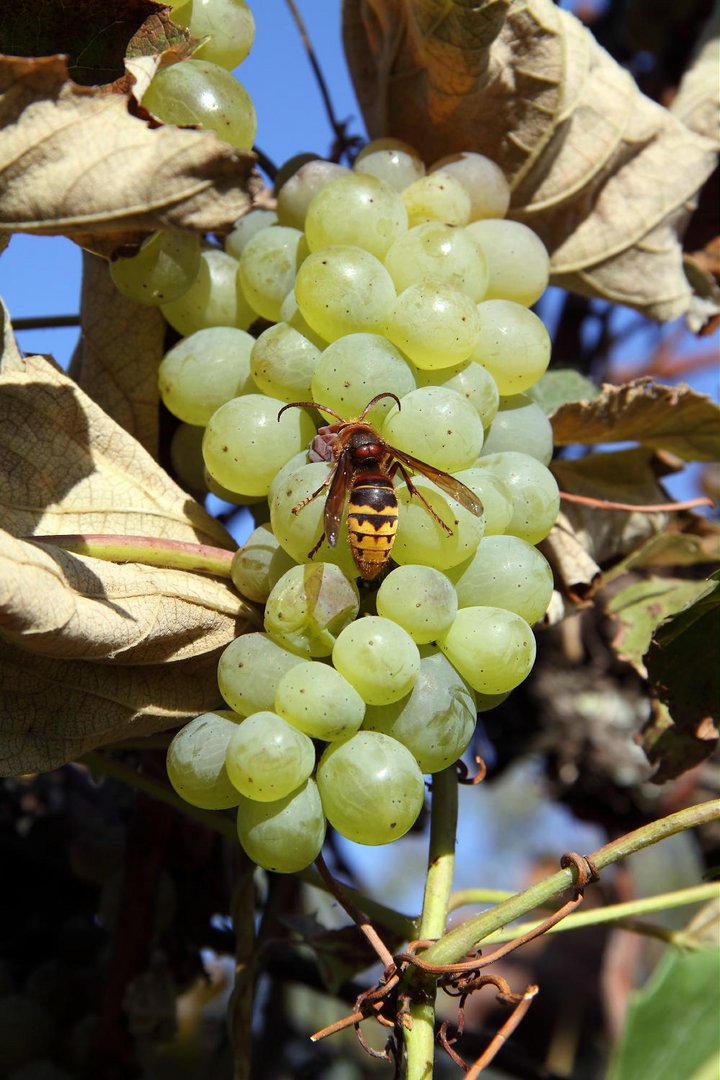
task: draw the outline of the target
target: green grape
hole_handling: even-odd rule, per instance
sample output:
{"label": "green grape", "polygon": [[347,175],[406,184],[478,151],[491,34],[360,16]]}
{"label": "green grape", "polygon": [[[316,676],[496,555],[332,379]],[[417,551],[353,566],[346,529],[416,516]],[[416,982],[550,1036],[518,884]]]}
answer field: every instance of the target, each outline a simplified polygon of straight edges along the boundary
{"label": "green grape", "polygon": [[441,386],[454,391],[466,398],[475,409],[480,418],[483,428],[489,427],[497,413],[499,405],[499,394],[496,383],[488,371],[479,364],[471,360],[452,367],[430,371],[416,370],[417,386]]}
{"label": "green grape", "polygon": [[408,633],[391,620],[376,616],[369,616],[347,625],[337,637],[332,653],[332,659],[335,667],[357,691],[367,704],[383,705],[398,700],[409,692],[418,676],[420,660],[417,646]]}
{"label": "green grape", "polygon": [[467,228],[468,233],[484,253],[489,271],[489,280],[485,299],[503,299],[513,301],[529,307],[537,301],[547,287],[549,279],[549,255],[543,243],[534,231],[522,223],[498,218],[472,222]]}
{"label": "green grape", "polygon": [[501,169],[490,159],[480,154],[466,151],[444,157],[433,164],[430,169],[431,174],[439,170],[459,181],[471,199],[470,222],[485,218],[503,218],[508,210],[511,194],[509,185]]}
{"label": "green grape", "polygon": [[207,493],[207,487],[204,476],[204,463],[202,455],[202,441],[204,434],[204,427],[181,423],[173,434],[170,445],[170,457],[173,470],[179,482],[188,491],[202,497]]}
{"label": "green grape", "polygon": [[510,691],[499,694],[483,694],[475,692],[476,705],[478,714],[489,711],[497,707],[501,704],[508,698]]}
{"label": "green grape", "polygon": [[442,573],[432,567],[412,564],[397,567],[383,581],[376,595],[377,614],[398,623],[419,646],[434,641],[438,635],[448,629],[457,613],[458,599],[451,581]]}
{"label": "green grape", "polygon": [[356,618],[359,608],[359,596],[357,586],[335,564],[319,562],[293,567],[284,574],[272,589],[265,606],[264,628],[273,638],[284,646],[309,657],[329,656],[341,631]]}
{"label": "green grape", "polygon": [[[296,154],[287,159],[278,167],[273,180],[273,194],[276,196],[282,188],[304,165],[321,160],[316,153],[304,151]],[[341,167],[343,172],[348,172],[344,167]]]}
{"label": "green grape", "polygon": [[201,426],[206,425],[215,411],[223,404],[236,396],[252,392],[257,389],[250,374],[250,352],[256,340],[243,330],[225,326],[209,328],[197,331],[181,341],[166,353],[159,367],[158,380],[161,397],[167,408],[186,423]]}
{"label": "green grape", "polygon": [[302,787],[282,799],[270,802],[261,802],[241,797],[238,808],[237,823],[239,840],[249,858],[264,869],[279,873],[294,873],[306,868],[318,857],[324,841],[326,821],[317,787],[313,779],[308,779]]}
{"label": "green grape", "polygon": [[498,412],[485,438],[482,451],[483,456],[511,450],[524,453],[535,458],[544,465],[549,465],[553,454],[553,432],[551,423],[541,408],[524,393],[500,399]]}
{"label": "green grape", "polygon": [[477,243],[462,229],[431,221],[416,226],[398,237],[386,253],[384,261],[399,293],[410,285],[431,282],[443,283],[464,293],[476,303],[485,297],[488,281],[488,272],[484,256]]}
{"label": "green grape", "polygon": [[231,232],[224,239],[224,248],[227,253],[237,260],[239,260],[246,245],[257,233],[277,223],[278,219],[276,212],[268,209],[256,207],[237,220]]}
{"label": "green grape", "polygon": [[435,649],[426,651],[421,659],[420,674],[410,694],[399,701],[383,707],[368,706],[363,729],[380,732],[397,740],[409,750],[418,763],[421,773],[430,774],[442,770],[460,758],[469,744],[474,732],[476,721],[476,711],[474,694],[443,653]]}
{"label": "green grape", "polygon": [[376,257],[361,248],[347,245],[337,245],[309,254],[298,270],[295,283],[295,294],[300,312],[317,333],[330,341],[349,333],[362,331],[377,332],[381,330],[396,300],[395,288],[386,269]]}
{"label": "green grape", "polygon": [[203,453],[207,468],[216,481],[229,489],[243,494],[264,496],[268,494],[270,483],[279,469],[297,452],[308,445],[317,432],[307,411],[300,409],[287,410],[278,421],[278,414],[284,403],[278,399],[258,394],[246,394],[225,403],[213,414],[208,423],[203,442]]}
{"label": "green grape", "polygon": [[537,622],[546,613],[553,591],[553,575],[547,560],[535,547],[520,538],[511,535],[484,536],[471,560],[447,571],[455,587],[460,607],[491,606],[514,612],[530,624]]}
{"label": "green grape", "polygon": [[493,606],[473,606],[460,608],[452,625],[438,641],[440,647],[452,664],[472,688],[484,694],[502,694],[514,688],[527,677],[534,663],[536,646],[532,630],[525,620],[513,612]]}
{"label": "green grape", "polygon": [[189,804],[205,809],[224,809],[238,805],[239,800],[238,793],[231,782],[225,766],[225,755],[228,744],[242,718],[238,714],[225,710],[203,713],[189,722],[174,736],[168,748],[166,761],[168,777],[175,791]]}
{"label": "green grape", "polygon": [[506,451],[479,458],[475,465],[476,469],[489,469],[493,475],[502,481],[512,501],[513,515],[505,531],[532,544],[537,544],[546,536],[555,523],[559,509],[559,493],[557,483],[551,472],[535,458],[521,452]]}
{"label": "green grape", "polygon": [[411,753],[398,741],[378,732],[361,731],[351,737],[329,745],[321,757],[317,772],[317,783],[324,811],[330,822],[339,833],[354,842],[366,845],[380,845],[399,838],[409,830],[417,818],[424,803],[424,785],[421,772]]}
{"label": "green grape", "polygon": [[248,798],[263,802],[273,801],[284,798],[305,782],[314,768],[315,754],[311,739],[274,712],[267,710],[251,714],[236,727],[227,745],[225,763],[228,777],[238,792]]}
{"label": "green grape", "polygon": [[217,675],[220,692],[225,700],[235,712],[245,716],[261,711],[272,709],[278,684],[284,673],[297,664],[302,662],[302,658],[279,645],[266,634],[257,632],[243,635],[229,644],[220,656]]}
{"label": "green grape", "polygon": [[[303,449],[291,457],[281,468],[276,474],[271,483],[267,497],[269,506],[278,494],[282,492],[283,486],[291,475],[309,464],[308,449]],[[327,474],[327,468],[325,472],[318,474],[319,476],[316,487]]]}
{"label": "green grape", "polygon": [[295,329],[322,351],[329,342],[319,334],[311,327],[298,308],[294,288],[288,292],[281,305],[280,312],[280,319]]}
{"label": "green grape", "polygon": [[386,335],[418,368],[429,370],[451,367],[468,360],[477,349],[480,332],[479,308],[463,293],[444,284],[424,283],[406,288],[389,307],[386,313],[384,326]]}
{"label": "green grape", "polygon": [[483,444],[483,428],[478,413],[468,400],[454,390],[439,386],[429,386],[415,389],[403,397],[401,409],[394,405],[387,414],[382,426],[383,437],[392,445],[410,454],[416,454],[419,446],[422,450],[422,460],[442,471],[449,472],[468,467],[477,459]]}
{"label": "green grape", "polygon": [[257,339],[252,350],[250,361],[253,378],[261,391],[288,403],[308,398],[311,392],[311,380],[321,355],[320,349],[300,332],[286,322],[278,322],[262,333]]}
{"label": "green grape", "polygon": [[[294,508],[318,489],[330,474],[330,468],[323,462],[313,462],[284,475],[282,483],[274,484],[269,500],[271,525],[275,535],[287,553],[298,563],[307,563],[311,551],[319,539],[324,527],[323,520],[326,497],[324,492],[303,507],[297,514],[292,513]],[[348,544],[347,522],[343,521],[337,545],[331,549],[325,540],[313,557],[314,560],[337,564],[349,579],[358,575]]]}
{"label": "green grape", "polygon": [[204,474],[205,484],[207,491],[225,502],[241,506],[256,506],[264,501],[262,496],[258,495],[246,495],[232,490],[223,486],[216,481],[205,468]]}
{"label": "green grape", "polygon": [[298,665],[286,673],[279,684],[275,700],[275,711],[290,723],[311,738],[332,741],[352,735],[362,726],[366,707],[359,694],[341,674],[329,665],[315,661],[309,661]]}
{"label": "green grape", "polygon": [[172,327],[185,337],[199,330],[215,326],[227,326],[247,329],[257,317],[255,311],[237,294],[236,281],[238,263],[224,252],[214,249],[209,249],[201,252],[199,274],[188,290],[177,299],[160,306],[163,314]]}
{"label": "green grape", "polygon": [[483,506],[484,531],[482,536],[505,534],[514,514],[512,499],[503,481],[488,470],[474,467],[456,472],[456,478],[472,490],[478,497]]}
{"label": "green grape", "polygon": [[189,59],[158,69],[143,96],[142,103],[145,108],[164,123],[182,126],[196,125],[215,132],[223,140],[240,149],[250,149],[254,142],[257,121],[253,103],[245,88],[227,71],[217,64],[202,60]]}
{"label": "green grape", "polygon": [[234,554],[231,570],[233,584],[244,597],[256,603],[264,603],[276,583],[293,565],[293,561],[282,548],[267,524],[262,524],[253,531],[239,550]]}
{"label": "green grape", "polygon": [[301,166],[277,191],[277,211],[279,223],[303,230],[307,209],[312,199],[318,191],[333,179],[350,174],[350,170],[338,164],[320,159],[316,159]]}
{"label": "green grape", "polygon": [[365,175],[373,175],[391,185],[396,191],[400,192],[414,181],[425,175],[425,166],[418,154],[412,147],[402,141],[390,138],[381,138],[370,142],[360,150],[353,164],[353,171]]}
{"label": "green grape", "polygon": [[183,2],[175,7],[172,18],[177,25],[187,27],[194,38],[201,40],[207,38],[193,54],[193,58],[209,61],[229,70],[239,65],[247,56],[252,46],[255,33],[255,23],[252,13],[244,0],[189,0]]}
{"label": "green grape", "polygon": [[401,565],[416,564],[431,566],[443,571],[469,558],[477,547],[484,532],[484,517],[475,515],[445,494],[430,480],[417,474],[413,479],[413,485],[452,531],[450,536],[428,511],[417,495],[411,495],[404,483],[395,488],[399,505],[398,529],[392,553],[394,560]]}
{"label": "green grape", "polygon": [[298,229],[278,225],[258,231],[246,244],[239,260],[238,279],[243,295],[254,309],[265,318],[274,322],[281,321],[280,308],[285,297],[294,284],[296,271],[302,259],[300,244],[304,236]]}
{"label": "green grape", "polygon": [[307,209],[305,224],[305,233],[310,251],[317,251],[332,245],[343,244],[361,247],[382,260],[393,242],[407,230],[407,213],[402,198],[394,188],[375,177],[351,173],[332,180],[321,188],[313,197]]}
{"label": "green grape", "polygon": [[479,332],[470,358],[482,364],[492,375],[502,396],[509,396],[521,392],[534,384],[546,370],[550,359],[551,343],[547,329],[537,315],[523,306],[510,300],[487,300],[476,306],[480,321]]}
{"label": "green grape", "polygon": [[117,289],[128,298],[140,303],[157,306],[178,298],[194,283],[200,268],[200,239],[198,234],[187,232],[158,232],[147,238],[137,253],[129,258],[120,258],[110,263],[110,275]]}
{"label": "green grape", "polygon": [[409,185],[403,190],[402,195],[407,210],[410,227],[429,221],[438,221],[450,226],[465,226],[470,220],[471,200],[462,183],[449,174],[439,171],[420,178]]}
{"label": "green grape", "polygon": [[[321,354],[313,373],[311,387],[313,400],[331,407],[344,417],[351,418],[359,415],[367,403],[378,393],[391,392],[402,398],[415,388],[415,379],[409,366],[398,349],[382,335],[366,333],[346,334],[328,345]],[[368,421],[377,426],[392,406],[392,400],[388,398],[377,403],[368,415]]]}

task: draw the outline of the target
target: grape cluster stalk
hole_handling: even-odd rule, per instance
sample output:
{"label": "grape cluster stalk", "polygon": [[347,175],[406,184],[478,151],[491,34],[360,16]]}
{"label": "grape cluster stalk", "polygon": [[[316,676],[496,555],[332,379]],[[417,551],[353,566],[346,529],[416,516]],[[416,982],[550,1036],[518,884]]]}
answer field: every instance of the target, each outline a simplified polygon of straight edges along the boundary
{"label": "grape cluster stalk", "polygon": [[[557,485],[547,466],[553,450],[549,421],[526,393],[548,368],[549,333],[531,308],[548,283],[548,253],[529,227],[506,219],[510,190],[498,166],[480,154],[460,153],[427,166],[410,146],[388,139],[368,143],[350,168],[314,159],[284,172],[275,210],[255,208],[238,221],[220,251],[184,234],[156,234],[134,258],[115,261],[112,273],[118,287],[133,298],[158,305],[182,338],[160,363],[159,386],[164,404],[180,421],[171,449],[175,470],[190,490],[250,505],[258,525],[233,560],[233,583],[244,597],[264,606],[264,632],[246,633],[226,647],[218,664],[218,685],[227,709],[204,713],[176,733],[167,755],[168,776],[180,796],[202,809],[236,809],[239,841],[252,860],[269,871],[296,872],[310,865],[322,849],[327,822],[351,841],[367,845],[387,844],[409,831],[424,805],[425,778],[458,761],[472,739],[478,713],[494,708],[529,674],[536,654],[532,627],[546,612],[554,586],[549,565],[536,546],[550,531],[560,506]],[[143,103],[166,122],[203,124],[240,147],[253,143],[255,115],[242,87],[225,96],[229,68],[247,55],[253,20],[242,0],[223,0],[214,7],[191,1],[175,8],[174,17],[206,44],[190,59],[159,70]],[[324,536],[326,496],[337,462],[317,431],[340,418],[352,423],[378,395],[365,421],[386,445],[429,466],[394,478],[398,522],[388,570],[372,588],[357,577],[344,513],[338,535]],[[432,478],[445,473],[469,490],[483,514],[472,511]],[[239,28],[234,52],[217,29],[232,13]],[[217,98],[212,110],[202,114],[199,101],[208,102],[208,79]],[[319,406],[284,409],[300,401]]]}

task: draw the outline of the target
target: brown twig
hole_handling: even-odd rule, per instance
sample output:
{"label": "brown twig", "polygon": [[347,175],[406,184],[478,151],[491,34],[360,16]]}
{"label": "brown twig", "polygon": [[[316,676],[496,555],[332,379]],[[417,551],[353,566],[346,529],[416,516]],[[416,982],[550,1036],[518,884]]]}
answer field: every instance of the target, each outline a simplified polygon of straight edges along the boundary
{"label": "brown twig", "polygon": [[617,502],[560,491],[560,496],[562,500],[605,510],[616,510],[645,513],[672,512],[687,510],[702,506],[715,506],[714,501],[707,497],[700,497],[679,502],[672,502],[645,505]]}
{"label": "brown twig", "polygon": [[456,761],[457,783],[472,786],[479,784],[484,780],[487,774],[487,766],[480,756],[476,755],[474,759],[477,767],[476,773],[471,778],[469,775],[469,769],[465,762],[461,760]]}
{"label": "brown twig", "polygon": [[481,1056],[477,1059],[466,1073],[466,1080],[475,1080],[480,1074],[495,1057],[509,1037],[517,1028],[527,1012],[539,990],[536,985],[529,985],[525,991],[508,1019],[502,1026],[493,1038]]}
{"label": "brown twig", "polygon": [[15,331],[23,331],[41,329],[48,329],[66,327],[74,327],[80,325],[80,314],[72,314],[74,315],[38,316],[19,318],[12,319],[12,326]]}
{"label": "brown twig", "polygon": [[393,967],[393,957],[367,918],[344,893],[341,886],[332,876],[320,854],[315,861],[316,868],[332,893],[365,937],[386,969]]}

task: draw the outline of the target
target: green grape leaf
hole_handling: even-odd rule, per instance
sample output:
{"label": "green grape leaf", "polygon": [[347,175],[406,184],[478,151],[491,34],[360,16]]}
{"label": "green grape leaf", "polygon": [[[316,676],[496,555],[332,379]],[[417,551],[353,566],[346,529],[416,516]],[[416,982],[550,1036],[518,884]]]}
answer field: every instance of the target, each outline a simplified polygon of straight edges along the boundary
{"label": "green grape leaf", "polygon": [[716,946],[686,952],[668,949],[646,986],[631,997],[625,1028],[608,1074],[608,1080],[636,1080],[640,1077],[651,1077],[655,1080],[677,1080],[681,1077],[694,1080],[717,1075],[718,1021],[720,1014],[720,951]]}
{"label": "green grape leaf", "polygon": [[586,444],[633,441],[658,450],[665,450],[689,461],[715,461],[720,455],[720,408],[707,397],[685,385],[665,386],[655,383],[650,378],[641,378],[620,386],[604,385],[600,394],[591,400],[570,402],[560,406],[551,416],[554,439],[557,445]]}
{"label": "green grape leaf", "polygon": [[562,405],[568,402],[584,400],[592,400],[600,394],[600,389],[590,380],[573,369],[554,369],[547,372],[531,387],[524,392],[542,408],[546,415],[551,416]]}
{"label": "green grape leaf", "polygon": [[135,303],[124,296],[113,286],[106,260],[85,251],[83,258],[81,305],[81,335],[68,372],[86,394],[156,458],[158,450],[159,396],[157,374],[165,349],[166,322],[158,308]]}
{"label": "green grape leaf", "polygon": [[692,293],[682,267],[681,237],[698,192],[715,167],[716,122],[711,139],[690,129],[678,117],[643,95],[629,72],[613,60],[575,16],[549,0],[464,2],[423,0],[344,0],[344,46],[356,93],[371,137],[393,136],[415,145],[427,162],[467,149],[483,153],[499,163],[513,188],[510,216],[527,223],[539,234],[550,251],[552,281],[578,293],[632,306],[663,322],[689,310]]}
{"label": "green grape leaf", "polygon": [[39,59],[0,58],[0,229],[50,235],[65,235],[102,254],[110,254],[128,239],[162,228],[188,228],[199,232],[228,229],[250,206],[254,154],[231,147],[211,132],[156,125],[132,112],[138,107],[124,94],[84,88],[69,81],[65,59],[53,56]]}
{"label": "green grape leaf", "polygon": [[606,582],[632,570],[655,567],[686,566],[720,562],[720,527],[710,521],[687,513],[673,523],[673,527],[652,536],[604,575]]}

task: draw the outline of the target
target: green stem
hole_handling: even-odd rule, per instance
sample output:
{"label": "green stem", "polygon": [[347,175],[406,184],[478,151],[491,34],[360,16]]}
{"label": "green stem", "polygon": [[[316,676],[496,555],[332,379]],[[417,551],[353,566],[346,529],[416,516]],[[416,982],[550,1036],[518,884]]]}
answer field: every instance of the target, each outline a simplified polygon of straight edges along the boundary
{"label": "green stem", "polygon": [[480,888],[459,890],[451,895],[448,905],[448,914],[464,906],[501,903],[516,894],[508,890],[487,889]]}
{"label": "green stem", "polygon": [[[444,965],[457,962],[491,934],[540,906],[572,886],[574,878],[572,869],[563,869],[492,909],[457,927],[423,953],[423,960],[429,963]],[[623,836],[592,853],[590,857],[599,871],[625,857],[675,834],[720,818],[720,799],[699,804],[658,820]]]}
{"label": "green stem", "polygon": [[[458,810],[458,787],[455,767],[452,766],[433,776],[431,823],[428,864],[419,934],[421,940],[441,938],[445,931],[455,862],[455,848]],[[435,981],[419,978],[416,973],[409,973],[405,983],[411,994],[409,1013],[402,1025],[406,1056],[406,1080],[428,1080],[433,1074],[435,1035]]]}
{"label": "green stem", "polygon": [[230,578],[234,552],[207,545],[154,537],[94,534],[66,534],[62,535],[40,535],[28,537],[28,541],[55,546],[72,553],[118,563],[137,562],[148,565]]}

